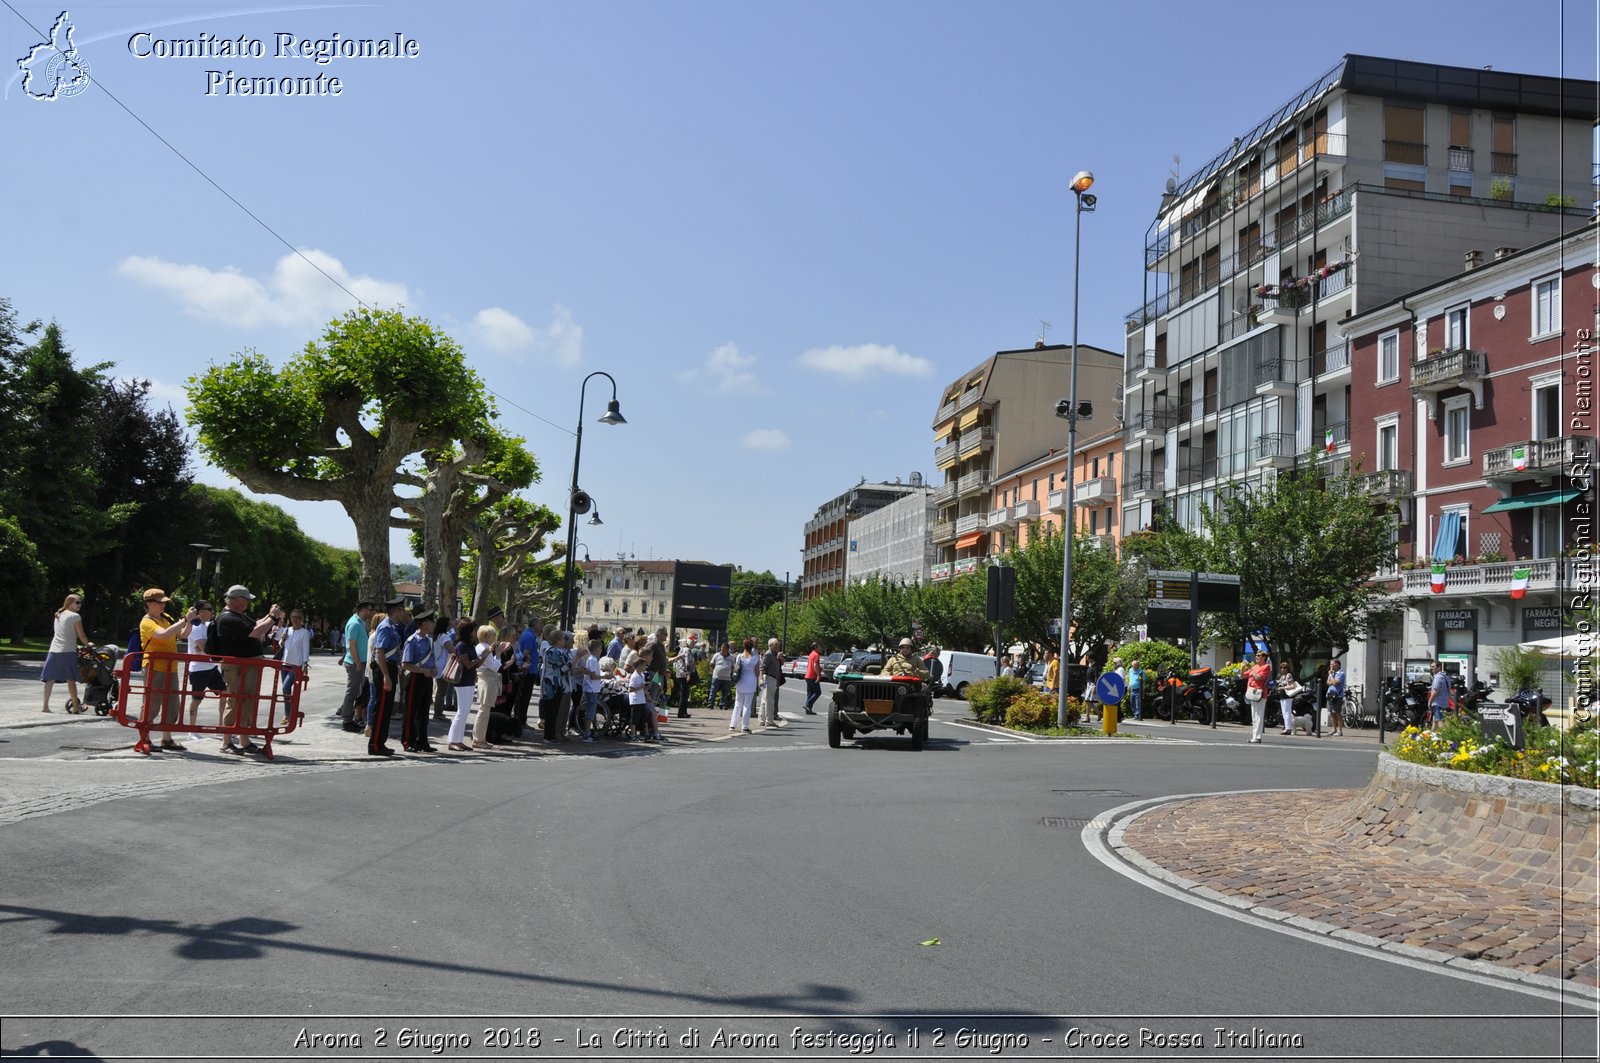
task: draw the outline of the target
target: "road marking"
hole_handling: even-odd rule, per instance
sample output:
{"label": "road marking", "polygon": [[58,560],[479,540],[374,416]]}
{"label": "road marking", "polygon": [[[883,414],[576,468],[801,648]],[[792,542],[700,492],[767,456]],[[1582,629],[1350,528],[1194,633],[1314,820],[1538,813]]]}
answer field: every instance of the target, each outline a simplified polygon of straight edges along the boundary
{"label": "road marking", "polygon": [[1043,740],[1033,736],[1027,736],[1012,732],[1001,735],[987,728],[952,720],[938,720],[938,722],[951,726],[978,732],[984,735],[989,742],[999,744],[1014,744],[1024,742],[1037,742]]}
{"label": "road marking", "polygon": [[[1152,871],[1135,865],[1131,859],[1112,851],[1123,847],[1109,841],[1105,835],[1162,805],[1205,797],[1258,793],[1292,792],[1284,789],[1257,789],[1174,795],[1131,802],[1102,812],[1080,832],[1080,839],[1090,854],[1110,869],[1154,891],[1236,921],[1344,951],[1415,969],[1563,1003],[1572,1002],[1600,1007],[1600,992],[1579,983],[1566,983],[1560,988],[1547,988],[1516,979],[1515,973],[1509,971],[1503,976],[1479,973],[1452,965],[1442,952],[1438,961],[1418,959],[1389,950],[1356,943],[1289,925],[1285,920],[1241,910],[1196,895],[1190,891],[1200,886],[1139,857],[1165,876],[1159,879]],[[1259,906],[1262,911],[1272,911],[1265,905]]]}

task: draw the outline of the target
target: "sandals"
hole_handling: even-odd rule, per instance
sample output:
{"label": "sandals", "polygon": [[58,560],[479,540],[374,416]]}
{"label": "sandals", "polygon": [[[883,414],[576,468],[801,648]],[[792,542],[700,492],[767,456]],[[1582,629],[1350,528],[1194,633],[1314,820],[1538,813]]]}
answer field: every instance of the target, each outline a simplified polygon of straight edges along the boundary
{"label": "sandals", "polygon": [[186,751],[186,747],[180,744],[171,738],[165,738],[160,743],[159,748],[169,751]]}

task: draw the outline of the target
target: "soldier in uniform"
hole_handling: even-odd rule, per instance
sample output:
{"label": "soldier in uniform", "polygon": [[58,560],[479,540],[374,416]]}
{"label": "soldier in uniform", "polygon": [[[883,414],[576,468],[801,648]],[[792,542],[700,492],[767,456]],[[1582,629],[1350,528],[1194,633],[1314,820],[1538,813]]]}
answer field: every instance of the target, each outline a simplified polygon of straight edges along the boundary
{"label": "soldier in uniform", "polygon": [[916,657],[913,640],[904,637],[900,642],[897,651],[886,659],[880,670],[881,676],[915,676],[925,681],[929,679],[929,672]]}
{"label": "soldier in uniform", "polygon": [[435,752],[428,740],[428,713],[435,669],[435,647],[432,639],[435,617],[434,610],[426,610],[413,616],[414,631],[406,640],[402,650],[400,668],[404,681],[402,740],[404,750],[414,753]]}
{"label": "soldier in uniform", "polygon": [[389,735],[390,719],[399,690],[399,657],[402,646],[401,631],[408,617],[404,597],[397,597],[385,603],[387,614],[372,633],[370,647],[372,692],[368,713],[368,755],[389,757],[395,754],[386,744]]}

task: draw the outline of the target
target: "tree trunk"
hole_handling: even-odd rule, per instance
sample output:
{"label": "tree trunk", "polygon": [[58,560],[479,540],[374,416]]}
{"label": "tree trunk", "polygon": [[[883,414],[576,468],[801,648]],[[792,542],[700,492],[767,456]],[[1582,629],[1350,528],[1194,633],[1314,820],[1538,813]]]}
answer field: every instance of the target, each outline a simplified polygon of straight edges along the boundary
{"label": "tree trunk", "polygon": [[393,594],[390,541],[392,499],[392,488],[387,484],[378,484],[371,490],[341,501],[356,529],[360,559],[360,591],[362,596],[381,602],[388,600]]}

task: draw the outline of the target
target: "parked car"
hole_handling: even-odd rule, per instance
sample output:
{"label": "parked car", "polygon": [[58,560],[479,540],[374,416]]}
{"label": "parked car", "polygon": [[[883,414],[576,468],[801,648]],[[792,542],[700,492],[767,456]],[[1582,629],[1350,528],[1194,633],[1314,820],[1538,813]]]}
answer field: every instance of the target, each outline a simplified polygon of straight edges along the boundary
{"label": "parked car", "polygon": [[835,666],[830,674],[836,683],[840,681],[844,676],[850,672],[853,664],[853,654],[845,654]]}
{"label": "parked car", "polygon": [[875,666],[881,666],[887,658],[884,653],[877,651],[859,651],[849,656],[839,667],[835,672],[835,682],[847,674],[866,674],[866,669]]}
{"label": "parked car", "polygon": [[782,669],[783,674],[788,678],[803,679],[806,671],[807,656],[802,655],[787,659],[783,662]]}
{"label": "parked car", "polygon": [[1034,688],[1043,689],[1047,665],[1044,661],[1038,661],[1029,667],[1026,678],[1027,683]]}
{"label": "parked car", "polygon": [[820,674],[823,680],[832,680],[839,665],[845,661],[847,655],[841,652],[835,652],[827,655],[822,658],[819,665]]}
{"label": "parked car", "polygon": [[945,650],[939,654],[943,669],[941,680],[943,692],[964,699],[966,690],[971,683],[995,678],[998,673],[998,660],[992,655]]}

